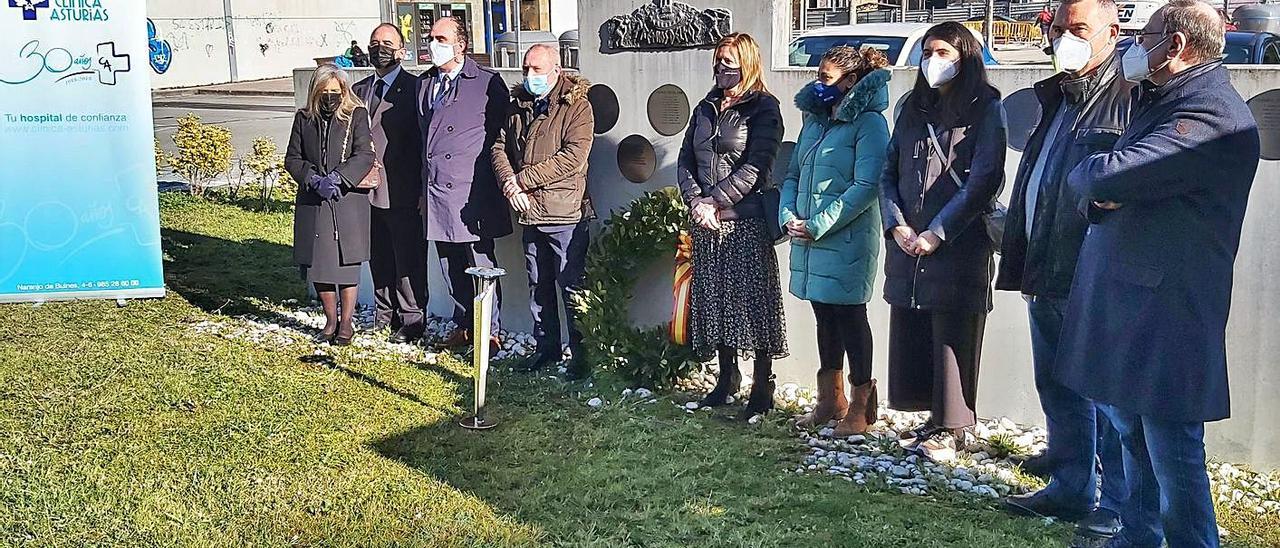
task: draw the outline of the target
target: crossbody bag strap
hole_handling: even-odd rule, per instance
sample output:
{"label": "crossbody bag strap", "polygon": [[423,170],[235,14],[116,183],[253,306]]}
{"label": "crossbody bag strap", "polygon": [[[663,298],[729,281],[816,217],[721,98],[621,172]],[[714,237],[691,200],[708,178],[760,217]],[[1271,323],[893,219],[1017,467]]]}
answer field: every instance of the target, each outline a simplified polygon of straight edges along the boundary
{"label": "crossbody bag strap", "polygon": [[341,158],[340,163],[345,163],[349,159],[347,155],[348,149],[348,144],[351,139],[351,122],[349,119],[345,125],[343,145],[342,146],[342,151],[340,157]]}
{"label": "crossbody bag strap", "polygon": [[931,123],[926,122],[926,126],[929,134],[929,139],[931,144],[931,148],[936,153],[953,180],[958,187],[963,188],[964,183],[958,176],[951,166],[947,156],[944,152],[941,146],[934,127]]}

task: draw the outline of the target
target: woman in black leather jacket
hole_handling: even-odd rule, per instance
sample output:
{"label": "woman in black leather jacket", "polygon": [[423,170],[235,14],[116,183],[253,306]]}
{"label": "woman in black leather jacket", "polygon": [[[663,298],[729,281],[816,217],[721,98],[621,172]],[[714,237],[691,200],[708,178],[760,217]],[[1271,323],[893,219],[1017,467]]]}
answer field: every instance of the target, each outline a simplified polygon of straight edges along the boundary
{"label": "woman in black leather jacket", "polygon": [[753,382],[745,417],[766,412],[773,407],[774,378],[771,361],[787,354],[778,265],[772,244],[778,229],[776,207],[767,207],[768,192],[773,187],[771,172],[783,132],[779,101],[765,89],[759,46],[748,34],[734,33],[723,39],[716,48],[714,69],[716,86],[695,109],[686,132],[678,163],[679,186],[691,214],[693,249],[693,274],[690,323],[691,343],[700,352],[717,351],[720,370],[717,386],[700,402],[705,406],[723,405],[740,387],[737,353],[748,353],[754,357]]}
{"label": "woman in black leather jacket", "polygon": [[881,184],[881,207],[886,235],[885,298],[890,305],[889,398],[893,409],[932,412],[925,426],[903,434],[903,445],[936,460],[948,460],[972,437],[978,372],[986,315],[990,312],[993,246],[982,219],[1003,184],[1007,137],[999,93],[987,83],[981,45],[968,29],[951,21],[933,27],[925,34],[922,65],[915,86],[894,127]]}

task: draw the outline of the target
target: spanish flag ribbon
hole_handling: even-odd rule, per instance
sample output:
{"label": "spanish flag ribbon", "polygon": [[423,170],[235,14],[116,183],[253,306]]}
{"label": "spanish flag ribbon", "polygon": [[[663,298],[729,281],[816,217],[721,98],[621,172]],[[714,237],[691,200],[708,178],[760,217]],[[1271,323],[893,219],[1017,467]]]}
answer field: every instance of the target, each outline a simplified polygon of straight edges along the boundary
{"label": "spanish flag ribbon", "polygon": [[689,319],[691,305],[690,301],[692,281],[692,241],[688,231],[681,231],[676,246],[673,291],[673,302],[672,319],[669,325],[669,334],[673,343],[686,346],[689,342]]}

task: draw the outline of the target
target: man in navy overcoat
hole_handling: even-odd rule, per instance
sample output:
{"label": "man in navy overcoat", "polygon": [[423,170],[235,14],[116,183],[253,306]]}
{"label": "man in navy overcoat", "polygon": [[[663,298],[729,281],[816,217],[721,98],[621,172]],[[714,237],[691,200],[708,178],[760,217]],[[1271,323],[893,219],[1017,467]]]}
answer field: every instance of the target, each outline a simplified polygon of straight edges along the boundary
{"label": "man in navy overcoat", "polygon": [[1261,153],[1256,123],[1219,60],[1224,44],[1223,23],[1213,6],[1194,0],[1173,0],[1155,14],[1123,60],[1126,79],[1138,82],[1130,125],[1110,152],[1091,155],[1069,174],[1068,183],[1082,196],[1090,222],[1071,292],[1059,349],[1059,380],[1085,397],[1100,402],[1121,435],[1130,501],[1121,512],[1123,530],[1108,546],[1158,547],[1166,538],[1170,547],[1218,546],[1218,535],[1205,465],[1204,423],[1229,417],[1225,332],[1231,300],[1233,267],[1250,190]]}

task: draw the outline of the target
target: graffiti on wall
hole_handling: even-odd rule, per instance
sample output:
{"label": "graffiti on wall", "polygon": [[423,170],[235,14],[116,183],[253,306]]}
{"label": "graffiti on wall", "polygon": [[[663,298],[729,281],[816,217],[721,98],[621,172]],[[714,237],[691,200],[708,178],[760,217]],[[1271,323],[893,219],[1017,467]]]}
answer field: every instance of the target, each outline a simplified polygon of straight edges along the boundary
{"label": "graffiti on wall", "polygon": [[202,51],[207,58],[212,58],[219,48],[225,49],[225,25],[222,18],[196,18],[194,19],[162,19],[164,40],[171,45],[172,51],[176,54],[194,51],[198,52]]}
{"label": "graffiti on wall", "polygon": [[173,49],[170,43],[166,40],[160,39],[155,23],[148,17],[147,22],[148,44],[149,53],[148,57],[150,65],[153,70],[156,74],[165,74],[169,69],[172,63],[173,57]]}
{"label": "graffiti on wall", "polygon": [[324,51],[330,48],[345,50],[356,32],[356,23],[352,21],[333,21],[331,30],[318,30],[311,26],[304,27],[298,21],[285,18],[268,16],[244,21],[261,54],[266,56],[272,53],[291,49],[318,50]]}

